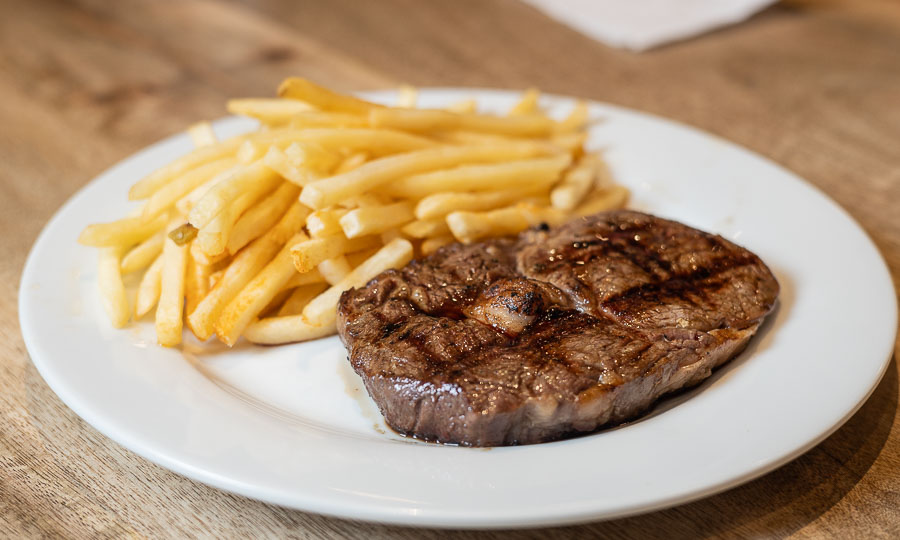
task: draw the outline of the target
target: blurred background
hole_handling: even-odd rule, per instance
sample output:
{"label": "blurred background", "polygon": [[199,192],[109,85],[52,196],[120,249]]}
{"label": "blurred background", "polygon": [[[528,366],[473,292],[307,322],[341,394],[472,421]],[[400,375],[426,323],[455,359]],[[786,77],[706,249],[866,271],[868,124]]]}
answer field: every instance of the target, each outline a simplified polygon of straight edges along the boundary
{"label": "blurred background", "polygon": [[[447,537],[442,533],[357,524],[284,510],[216,491],[149,464],[99,435],[59,402],[30,364],[17,328],[16,289],[28,249],[55,210],[90,179],[126,156],[196,121],[224,116],[228,97],[273,96],[279,81],[296,74],[345,92],[401,85],[528,88],[608,102],[679,120],[738,143],[798,173],[836,200],[867,230],[887,260],[896,283],[900,279],[900,3],[895,0],[673,1],[633,2],[524,0],[382,1],[194,0],[0,0],[0,227],[4,232],[0,243],[0,349],[0,522],[9,536],[231,536],[261,533],[307,537]],[[561,536],[672,537],[723,536],[900,537],[900,429],[897,425],[897,366],[894,362],[870,401],[841,430],[803,457],[761,479],[711,499],[647,516],[553,531]]]}

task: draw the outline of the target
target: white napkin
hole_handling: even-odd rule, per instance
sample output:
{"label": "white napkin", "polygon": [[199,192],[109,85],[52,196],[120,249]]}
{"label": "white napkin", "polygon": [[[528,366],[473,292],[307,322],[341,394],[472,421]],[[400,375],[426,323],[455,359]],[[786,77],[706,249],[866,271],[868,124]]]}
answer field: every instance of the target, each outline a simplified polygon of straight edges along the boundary
{"label": "white napkin", "polygon": [[550,16],[573,27],[588,36],[612,46],[641,51],[669,42],[694,36],[719,27],[740,22],[777,0],[523,0]]}

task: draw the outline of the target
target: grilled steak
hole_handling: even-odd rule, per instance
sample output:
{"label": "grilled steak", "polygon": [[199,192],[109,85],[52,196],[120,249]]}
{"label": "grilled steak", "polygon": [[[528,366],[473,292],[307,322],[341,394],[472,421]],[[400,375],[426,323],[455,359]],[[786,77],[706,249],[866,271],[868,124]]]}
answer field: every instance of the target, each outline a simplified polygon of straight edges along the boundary
{"label": "grilled steak", "polygon": [[426,440],[477,446],[490,446],[537,443],[588,432],[636,417],[664,394],[700,383],[716,367],[739,353],[774,306],[779,284],[756,255],[722,238],[670,221],[637,212],[618,211],[582,218],[556,228],[537,227],[514,238],[503,238],[470,245],[453,244],[400,270],[385,271],[362,288],[344,292],[339,303],[339,329],[351,362],[390,426],[399,432]]}

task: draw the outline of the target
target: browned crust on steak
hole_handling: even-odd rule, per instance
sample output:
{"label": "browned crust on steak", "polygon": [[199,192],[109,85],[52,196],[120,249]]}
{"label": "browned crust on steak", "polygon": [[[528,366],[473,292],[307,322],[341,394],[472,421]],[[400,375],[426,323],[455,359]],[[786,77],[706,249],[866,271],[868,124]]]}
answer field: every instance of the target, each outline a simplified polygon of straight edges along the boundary
{"label": "browned crust on steak", "polygon": [[385,272],[360,289],[344,292],[339,305],[339,330],[353,366],[390,426],[402,433],[427,440],[477,446],[537,443],[591,431],[633,418],[650,407],[661,395],[700,383],[716,367],[741,352],[775,304],[778,282],[756,255],[725,240],[678,223],[635,212],[617,211],[584,218],[556,228],[535,228],[515,238],[497,239],[467,246],[455,243],[400,270]]}

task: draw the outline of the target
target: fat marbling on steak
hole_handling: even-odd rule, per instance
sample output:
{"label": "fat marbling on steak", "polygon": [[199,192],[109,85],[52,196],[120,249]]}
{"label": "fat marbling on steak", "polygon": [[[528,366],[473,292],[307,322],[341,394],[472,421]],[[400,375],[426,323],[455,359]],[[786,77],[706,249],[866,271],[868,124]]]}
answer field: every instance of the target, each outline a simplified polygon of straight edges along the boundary
{"label": "fat marbling on steak", "polygon": [[453,244],[399,270],[386,271],[361,288],[344,292],[339,303],[339,330],[352,364],[389,425],[399,432],[426,440],[477,446],[490,446],[537,443],[588,432],[636,417],[664,394],[700,383],[716,367],[742,351],[774,305],[780,286],[758,256],[726,240],[679,223],[632,211],[614,211],[579,219],[555,228],[537,227],[514,238],[501,238],[471,245]]}

